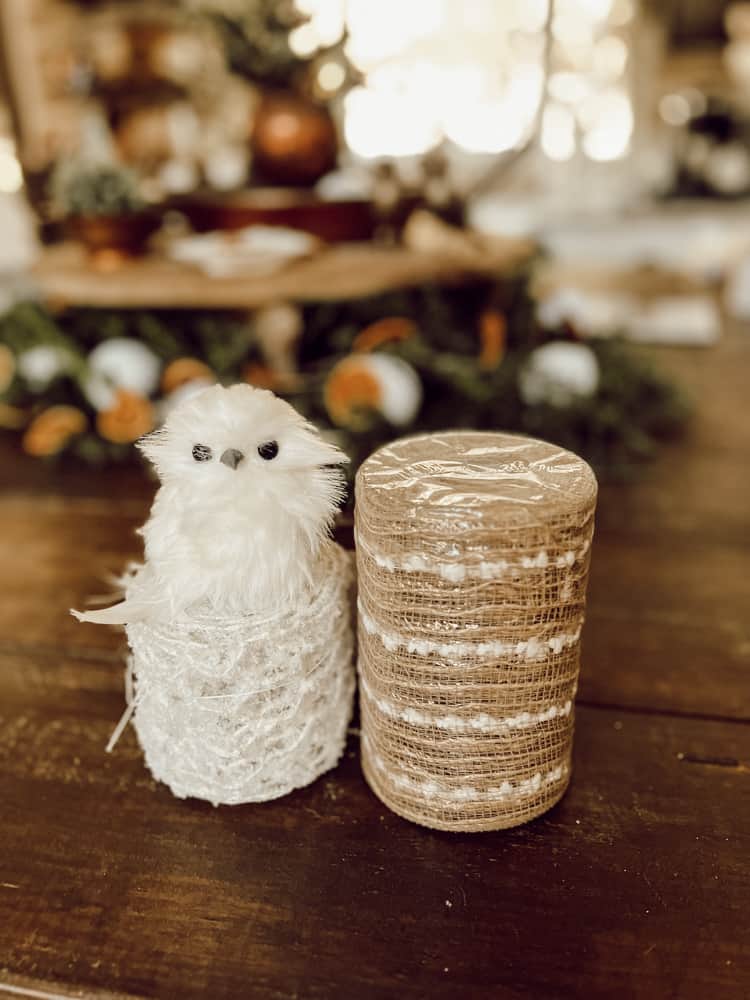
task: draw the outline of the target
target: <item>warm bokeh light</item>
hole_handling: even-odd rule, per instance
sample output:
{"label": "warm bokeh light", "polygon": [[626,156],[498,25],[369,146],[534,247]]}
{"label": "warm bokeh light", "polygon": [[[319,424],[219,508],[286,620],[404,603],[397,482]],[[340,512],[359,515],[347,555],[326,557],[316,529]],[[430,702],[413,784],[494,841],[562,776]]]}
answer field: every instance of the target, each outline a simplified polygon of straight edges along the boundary
{"label": "warm bokeh light", "polygon": [[541,145],[546,155],[555,160],[570,159],[579,147],[586,158],[597,161],[616,160],[626,155],[630,148],[634,124],[632,101],[626,85],[626,76],[629,70],[628,45],[618,31],[631,20],[635,9],[631,0],[556,0],[551,26],[550,64],[547,90],[550,102],[546,109],[542,128]]}
{"label": "warm bokeh light", "polygon": [[333,61],[329,61],[320,66],[317,76],[317,81],[322,90],[327,92],[334,93],[342,86],[346,78],[346,72],[340,63]]}
{"label": "warm bokeh light", "polygon": [[563,103],[575,105],[587,98],[591,92],[591,83],[584,74],[568,71],[561,71],[551,74],[548,83],[548,89],[550,96]]}
{"label": "warm bokeh light", "polygon": [[364,87],[356,87],[347,94],[344,101],[345,115],[345,133],[348,146],[361,157],[375,158],[381,156],[406,156],[424,153],[438,143],[441,136],[436,124],[422,116],[420,101],[384,93]]}
{"label": "warm bokeh light", "polygon": [[[292,33],[291,42],[298,54],[310,54],[326,43],[321,25],[327,25],[328,38],[340,37],[340,26],[347,26],[346,55],[363,79],[344,99],[344,132],[350,149],[358,156],[369,158],[420,155],[446,139],[468,152],[497,153],[517,147],[531,135],[544,91],[542,30],[548,15],[548,0],[510,0],[501,4],[490,0],[478,0],[468,5],[462,0],[345,0],[298,0],[297,7],[312,19]],[[320,68],[317,82],[324,91],[335,92],[341,84],[336,66]]]}
{"label": "warm bokeh light", "polygon": [[330,46],[339,42],[344,33],[346,0],[296,0],[295,7],[309,18],[307,22],[316,37],[318,47]]}
{"label": "warm bokeh light", "polygon": [[624,90],[613,88],[582,106],[581,117],[586,129],[582,142],[584,151],[592,160],[603,161],[615,160],[623,156],[628,150],[633,127],[633,115],[631,102]]}
{"label": "warm bokeh light", "polygon": [[312,55],[319,47],[319,40],[316,32],[313,26],[309,23],[303,23],[291,31],[289,35],[289,45],[293,53],[300,58],[306,58]]}
{"label": "warm bokeh light", "polygon": [[558,161],[568,160],[574,155],[576,147],[575,120],[573,113],[567,108],[551,101],[545,109],[542,121],[541,144],[543,152],[551,159]]}
{"label": "warm bokeh light", "polygon": [[0,139],[0,193],[14,193],[21,189],[23,182],[23,175],[12,141],[5,139]]}
{"label": "warm bokeh light", "polygon": [[569,6],[579,9],[582,15],[593,22],[603,22],[609,17],[612,6],[612,0],[573,0],[573,3],[569,1]]}
{"label": "warm bokeh light", "polygon": [[[545,27],[550,16],[549,0],[472,0],[408,0],[297,0],[297,7],[311,19],[293,31],[290,40],[297,54],[310,55],[346,35],[345,52],[363,80],[343,100],[343,127],[348,146],[356,156],[370,158],[421,155],[446,139],[468,153],[498,153],[522,146],[536,126],[545,91]],[[620,31],[634,16],[634,0],[556,0],[550,19],[549,68],[546,84],[547,112],[542,123],[541,148],[552,160],[568,160],[579,150],[593,160],[617,159],[629,151],[634,119],[624,78],[628,70],[628,47]],[[317,83],[322,92],[334,94],[344,84],[341,65],[325,61],[318,70]]]}
{"label": "warm bokeh light", "polygon": [[610,80],[619,78],[625,71],[628,54],[627,47],[623,39],[615,35],[607,35],[595,43],[592,55],[592,68],[595,75],[600,78]]}
{"label": "warm bokeh light", "polygon": [[504,95],[492,99],[479,97],[473,101],[461,102],[461,106],[454,104],[451,113],[444,116],[444,127],[446,136],[468,152],[483,153],[497,153],[514,148],[523,142],[528,132],[531,119],[543,96],[544,79],[541,67],[524,63],[509,81]]}
{"label": "warm bokeh light", "polygon": [[519,31],[531,33],[541,32],[544,28],[548,17],[549,5],[548,0],[515,0],[515,15]]}
{"label": "warm bokeh light", "polygon": [[616,28],[622,27],[629,23],[633,18],[635,13],[635,0],[614,0],[609,20],[610,26]]}
{"label": "warm bokeh light", "polygon": [[690,104],[686,97],[679,93],[668,94],[661,98],[658,106],[660,115],[667,124],[679,127],[684,125],[691,119],[691,111]]}

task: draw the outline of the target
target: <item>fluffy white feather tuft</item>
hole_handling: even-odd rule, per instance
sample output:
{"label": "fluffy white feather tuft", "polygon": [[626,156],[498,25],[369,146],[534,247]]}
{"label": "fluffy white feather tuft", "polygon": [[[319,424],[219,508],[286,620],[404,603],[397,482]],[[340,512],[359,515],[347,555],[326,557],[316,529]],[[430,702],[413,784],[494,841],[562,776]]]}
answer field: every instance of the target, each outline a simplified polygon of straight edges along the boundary
{"label": "fluffy white feather tuft", "polygon": [[312,582],[314,565],[346,490],[339,466],[349,459],[336,447],[321,438],[318,431],[288,404],[268,391],[241,384],[229,387],[213,386],[186,400],[170,413],[163,427],[139,442],[141,450],[153,463],[161,481],[148,521],[140,530],[145,540],[145,564],[126,582],[126,601],[102,611],[72,612],[81,620],[117,625],[142,620],[171,620],[190,607],[231,615],[258,612],[300,599]]}

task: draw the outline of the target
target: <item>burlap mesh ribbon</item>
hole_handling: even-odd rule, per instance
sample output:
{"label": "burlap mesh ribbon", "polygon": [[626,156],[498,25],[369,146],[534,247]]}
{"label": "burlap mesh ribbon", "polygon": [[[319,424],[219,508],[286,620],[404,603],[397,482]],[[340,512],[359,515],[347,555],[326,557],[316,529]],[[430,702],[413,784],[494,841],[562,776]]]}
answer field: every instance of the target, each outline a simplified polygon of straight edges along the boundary
{"label": "burlap mesh ribbon", "polygon": [[514,826],[541,814],[562,796],[569,781],[580,642],[597,488],[591,468],[576,455],[543,442],[514,435],[453,431],[404,439],[377,451],[360,468],[357,476],[355,516],[359,597],[359,659],[363,769],[371,787],[387,806],[408,819],[438,829],[475,831]]}

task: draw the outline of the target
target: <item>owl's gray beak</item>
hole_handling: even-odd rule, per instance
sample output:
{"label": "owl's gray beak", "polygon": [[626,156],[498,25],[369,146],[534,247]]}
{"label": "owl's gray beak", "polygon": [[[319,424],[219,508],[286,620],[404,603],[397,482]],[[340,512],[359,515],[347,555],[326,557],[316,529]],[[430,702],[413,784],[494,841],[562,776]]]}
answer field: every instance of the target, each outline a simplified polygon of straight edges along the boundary
{"label": "owl's gray beak", "polygon": [[245,458],[242,452],[236,449],[226,449],[220,457],[220,462],[232,469],[235,470],[240,463]]}

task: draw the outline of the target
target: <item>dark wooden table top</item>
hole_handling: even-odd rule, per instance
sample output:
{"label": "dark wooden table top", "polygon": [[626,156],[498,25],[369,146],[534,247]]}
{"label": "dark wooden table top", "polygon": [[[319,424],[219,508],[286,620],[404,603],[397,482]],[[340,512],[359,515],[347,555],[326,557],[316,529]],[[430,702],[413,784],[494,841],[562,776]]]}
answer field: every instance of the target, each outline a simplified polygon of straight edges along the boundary
{"label": "dark wooden table top", "polygon": [[367,789],[359,768],[356,732],[341,766],[308,788],[270,804],[219,808],[174,798],[148,774],[131,730],[109,756],[103,749],[123,707],[121,634],[75,623],[66,611],[101,589],[101,577],[139,551],[133,530],[146,516],[152,488],[139,471],[52,470],[4,450],[0,458],[0,558],[4,581],[0,625],[0,995],[176,998],[305,997],[338,998],[530,997],[745,998],[750,996],[750,450],[749,339],[737,333],[709,351],[663,350],[658,357],[692,391],[698,412],[689,439],[668,448],[635,484],[603,488],[593,560],[572,787],[548,815],[519,829],[489,834],[451,835],[424,830],[390,814]]}

